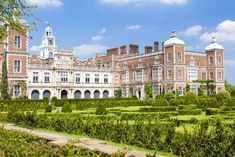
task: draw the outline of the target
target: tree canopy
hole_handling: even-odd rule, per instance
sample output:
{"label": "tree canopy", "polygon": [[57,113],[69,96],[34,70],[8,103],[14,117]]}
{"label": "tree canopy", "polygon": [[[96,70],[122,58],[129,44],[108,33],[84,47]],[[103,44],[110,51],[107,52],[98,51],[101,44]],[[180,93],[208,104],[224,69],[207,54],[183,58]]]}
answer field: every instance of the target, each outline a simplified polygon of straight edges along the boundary
{"label": "tree canopy", "polygon": [[[28,2],[27,4],[27,0],[0,0],[0,42],[2,42],[5,38],[7,34],[6,28],[10,28],[19,32],[23,34],[27,34],[26,33],[36,29],[36,20],[40,20],[32,13],[32,9],[36,7],[37,6],[31,6]],[[23,21],[24,18],[32,18],[32,20],[27,19],[27,23],[24,19]]]}

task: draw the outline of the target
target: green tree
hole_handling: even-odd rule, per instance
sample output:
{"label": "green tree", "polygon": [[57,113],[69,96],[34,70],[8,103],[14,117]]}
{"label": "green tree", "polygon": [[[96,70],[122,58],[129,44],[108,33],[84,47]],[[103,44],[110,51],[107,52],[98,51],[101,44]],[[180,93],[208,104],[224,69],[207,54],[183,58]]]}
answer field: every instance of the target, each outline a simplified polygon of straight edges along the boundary
{"label": "green tree", "polygon": [[227,104],[231,99],[230,93],[227,91],[222,91],[218,92],[218,94],[216,96],[217,102],[222,106],[223,105],[227,105]]}
{"label": "green tree", "polygon": [[227,80],[224,81],[225,89],[225,90],[229,92],[231,94],[233,90],[233,86],[230,84],[229,84]]}
{"label": "green tree", "polygon": [[152,92],[153,94],[152,84],[146,84],[145,87],[146,98],[152,98],[153,96]]}
{"label": "green tree", "polygon": [[[26,35],[27,32],[30,32],[36,29],[36,22],[34,21],[40,20],[32,13],[32,9],[36,7],[37,6],[32,6],[26,1],[28,0],[0,0],[0,41],[2,42],[5,38],[7,35],[6,27],[17,31],[21,33]],[[26,21],[28,22],[21,20],[24,18],[30,17],[27,20],[31,17],[32,21]]]}
{"label": "green tree", "polygon": [[7,63],[5,58],[2,63],[2,71],[1,86],[1,98],[4,99],[4,100],[9,98],[8,91],[8,82],[7,73],[8,75],[7,68]]}
{"label": "green tree", "polygon": [[186,105],[191,104],[196,104],[197,102],[197,97],[195,93],[193,92],[187,92],[185,96],[185,104],[188,104]]}
{"label": "green tree", "polygon": [[175,94],[172,93],[172,92],[168,92],[164,94],[164,98],[170,102],[172,100],[176,98]]}

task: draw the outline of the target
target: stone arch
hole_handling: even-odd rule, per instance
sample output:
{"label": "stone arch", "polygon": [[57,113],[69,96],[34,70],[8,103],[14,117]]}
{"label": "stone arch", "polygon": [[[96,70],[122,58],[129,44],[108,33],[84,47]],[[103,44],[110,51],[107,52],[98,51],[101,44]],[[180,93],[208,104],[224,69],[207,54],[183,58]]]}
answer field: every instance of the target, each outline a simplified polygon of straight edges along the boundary
{"label": "stone arch", "polygon": [[47,97],[49,101],[51,98],[51,92],[49,90],[45,90],[43,93],[43,97]]}
{"label": "stone arch", "polygon": [[81,97],[81,91],[80,90],[76,90],[74,94],[74,99],[80,99]]}
{"label": "stone arch", "polygon": [[61,99],[67,99],[68,98],[68,94],[67,90],[62,90],[61,93]]}
{"label": "stone arch", "polygon": [[109,94],[108,90],[104,90],[103,93],[103,98],[109,98]]}
{"label": "stone arch", "polygon": [[95,90],[94,93],[94,98],[100,98],[100,91],[99,90]]}
{"label": "stone arch", "polygon": [[40,94],[38,90],[33,90],[31,94],[31,99],[35,100],[39,100]]}
{"label": "stone arch", "polygon": [[84,93],[84,98],[88,99],[91,98],[91,92],[88,90],[87,89]]}

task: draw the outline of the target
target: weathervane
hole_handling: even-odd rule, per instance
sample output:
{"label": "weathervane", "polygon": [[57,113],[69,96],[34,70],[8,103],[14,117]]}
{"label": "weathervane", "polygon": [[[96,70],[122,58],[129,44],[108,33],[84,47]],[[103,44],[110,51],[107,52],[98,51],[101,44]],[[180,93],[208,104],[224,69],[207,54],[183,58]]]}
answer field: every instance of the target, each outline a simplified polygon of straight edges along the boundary
{"label": "weathervane", "polygon": [[50,26],[49,22],[47,21],[45,22],[47,26]]}

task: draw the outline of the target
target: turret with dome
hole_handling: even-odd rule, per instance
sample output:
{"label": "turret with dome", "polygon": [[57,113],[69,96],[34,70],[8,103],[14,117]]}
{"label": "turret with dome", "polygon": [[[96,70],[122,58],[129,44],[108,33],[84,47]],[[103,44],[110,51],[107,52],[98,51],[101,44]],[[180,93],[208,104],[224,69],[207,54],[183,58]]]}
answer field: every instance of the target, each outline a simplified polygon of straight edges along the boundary
{"label": "turret with dome", "polygon": [[44,59],[49,59],[54,57],[54,52],[57,47],[56,44],[56,40],[54,39],[56,39],[53,33],[53,30],[48,22],[46,22],[47,26],[45,29],[44,35],[42,40],[41,51],[40,49],[41,58]]}

